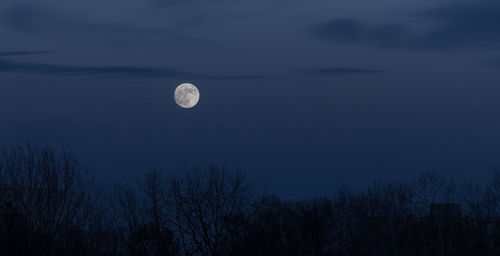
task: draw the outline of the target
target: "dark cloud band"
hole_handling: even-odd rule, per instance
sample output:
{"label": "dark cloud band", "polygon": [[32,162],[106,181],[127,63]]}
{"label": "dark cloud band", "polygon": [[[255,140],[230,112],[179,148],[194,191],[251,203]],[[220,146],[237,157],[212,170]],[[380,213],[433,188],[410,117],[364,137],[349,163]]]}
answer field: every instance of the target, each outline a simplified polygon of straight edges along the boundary
{"label": "dark cloud band", "polygon": [[103,76],[105,75],[131,77],[148,78],[164,78],[181,76],[184,73],[174,70],[168,69],[135,67],[119,66],[100,67],[96,66],[72,66],[56,65],[36,63],[31,63],[17,62],[9,60],[0,60],[0,73],[12,73],[16,72],[21,73],[42,74],[65,75],[86,75]]}
{"label": "dark cloud band", "polygon": [[112,77],[123,77],[148,79],[157,78],[177,78],[203,79],[220,80],[243,80],[264,78],[267,76],[255,75],[238,75],[216,76],[211,76],[182,72],[174,69],[158,68],[144,67],[122,66],[80,66],[58,65],[40,63],[20,62],[9,60],[0,60],[0,73],[16,73],[56,75],[79,76]]}
{"label": "dark cloud band", "polygon": [[49,51],[0,51],[0,57],[9,56],[16,56],[29,55],[33,55],[49,53]]}

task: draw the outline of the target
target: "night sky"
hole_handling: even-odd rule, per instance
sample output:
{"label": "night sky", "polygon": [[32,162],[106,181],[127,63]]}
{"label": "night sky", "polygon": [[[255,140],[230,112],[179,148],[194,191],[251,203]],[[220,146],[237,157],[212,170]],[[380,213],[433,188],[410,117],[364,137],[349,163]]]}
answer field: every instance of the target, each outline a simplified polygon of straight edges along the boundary
{"label": "night sky", "polygon": [[[246,171],[249,179],[268,191],[286,197],[304,196],[330,192],[342,185],[359,186],[378,180],[401,180],[415,178],[421,171],[434,170],[458,180],[467,179],[485,183],[500,162],[500,2],[492,0],[445,1],[441,0],[363,0],[341,1],[319,0],[88,0],[84,1],[62,0],[31,1],[1,0],[0,5],[0,142],[4,144],[33,142],[67,148],[78,156],[102,182],[133,181],[151,167],[177,173],[188,167],[219,163]],[[178,108],[173,98],[174,88],[184,82],[194,83],[200,90],[200,102],[192,109]]]}

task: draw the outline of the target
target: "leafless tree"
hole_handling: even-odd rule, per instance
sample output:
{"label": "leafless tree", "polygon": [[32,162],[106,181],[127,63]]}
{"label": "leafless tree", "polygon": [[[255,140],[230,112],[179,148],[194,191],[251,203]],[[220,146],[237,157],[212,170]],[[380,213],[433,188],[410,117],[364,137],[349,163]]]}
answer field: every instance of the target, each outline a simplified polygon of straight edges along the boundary
{"label": "leafless tree", "polygon": [[115,188],[113,201],[111,204],[114,211],[114,215],[115,225],[122,241],[123,245],[122,252],[128,255],[150,255],[161,256],[177,255],[178,249],[178,245],[174,237],[173,231],[168,226],[168,199],[167,183],[159,170],[152,170],[146,173],[143,181],[136,187],[128,185],[117,185]]}
{"label": "leafless tree", "polygon": [[252,186],[247,183],[242,172],[229,172],[223,167],[212,165],[206,172],[196,169],[186,171],[184,175],[171,178],[171,185],[172,197],[175,211],[172,215],[172,221],[176,224],[176,229],[181,241],[183,252],[187,255],[202,255],[207,256],[226,255],[230,252],[233,239],[239,228],[238,222],[248,209],[253,192]]}
{"label": "leafless tree", "polygon": [[[459,186],[435,172],[425,172],[414,182],[376,182],[364,188],[356,189],[342,188],[329,197],[313,197],[308,199],[283,201],[275,195],[257,194],[242,172],[229,170],[220,166],[211,166],[207,169],[190,169],[179,175],[163,176],[159,170],[148,171],[137,185],[120,184],[109,190],[98,187],[85,168],[67,151],[28,144],[3,148],[0,152],[0,255],[36,255],[59,256],[67,255],[146,256],[196,255],[207,256],[305,256],[364,255],[383,256],[387,255],[426,256],[466,255],[491,256],[500,255],[500,220],[499,216],[500,170],[495,172],[491,184],[483,186],[468,181]],[[447,213],[446,207],[429,211],[431,204],[456,207],[460,202],[465,214],[455,211]]]}
{"label": "leafless tree", "polygon": [[82,254],[91,249],[89,243],[92,238],[89,234],[84,244],[74,239],[77,235],[86,234],[96,225],[97,207],[99,203],[93,180],[87,171],[82,167],[74,156],[66,151],[57,151],[50,148],[29,144],[18,146],[12,146],[3,148],[0,154],[0,175],[1,197],[2,203],[10,209],[15,211],[18,217],[23,219],[23,225],[29,233],[25,246],[43,248],[47,250],[47,254],[56,254],[58,249],[62,250],[79,249],[78,254]]}
{"label": "leafless tree", "polygon": [[441,176],[438,172],[434,171],[424,171],[418,178],[413,187],[415,203],[414,205],[415,207],[413,210],[420,216],[424,216],[429,214],[428,210],[428,206],[432,204],[439,203],[448,203],[456,201],[456,187],[455,182],[451,179],[447,179]]}

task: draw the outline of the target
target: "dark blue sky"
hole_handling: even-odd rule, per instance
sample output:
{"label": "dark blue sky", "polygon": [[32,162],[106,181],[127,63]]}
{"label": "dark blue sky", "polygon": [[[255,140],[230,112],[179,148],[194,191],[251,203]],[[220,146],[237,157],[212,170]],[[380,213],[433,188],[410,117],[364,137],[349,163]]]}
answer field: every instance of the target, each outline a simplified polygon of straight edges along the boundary
{"label": "dark blue sky", "polygon": [[[191,166],[217,162],[245,170],[250,179],[271,192],[293,197],[329,192],[343,184],[358,186],[375,180],[409,179],[429,168],[460,180],[470,178],[485,183],[500,161],[500,3],[492,0],[440,1],[387,0],[375,1],[223,0],[210,1],[194,0],[98,0],[78,1],[58,0],[36,1],[2,0],[0,7],[0,143],[17,143],[30,141],[66,147],[78,155],[102,181],[133,180],[152,167],[177,172]],[[186,110],[176,106],[173,97],[174,87],[183,82],[195,82],[201,93],[200,103],[194,108]]]}

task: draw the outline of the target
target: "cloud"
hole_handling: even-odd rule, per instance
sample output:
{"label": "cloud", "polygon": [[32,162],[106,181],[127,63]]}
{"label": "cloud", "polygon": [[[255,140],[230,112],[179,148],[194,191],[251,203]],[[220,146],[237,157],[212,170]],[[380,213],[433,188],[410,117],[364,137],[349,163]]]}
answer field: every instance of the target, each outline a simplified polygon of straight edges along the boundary
{"label": "cloud", "polygon": [[331,67],[329,68],[325,68],[311,69],[301,70],[300,72],[305,74],[322,75],[333,75],[352,74],[373,74],[386,72],[381,70],[363,69],[350,68],[336,67]]}
{"label": "cloud", "polygon": [[9,56],[14,56],[31,55],[35,55],[40,54],[51,53],[48,51],[0,51],[0,57]]}
{"label": "cloud", "polygon": [[210,1],[196,0],[147,0],[148,2],[152,4],[156,7],[169,7],[187,5],[195,5],[193,4],[200,5],[207,4],[211,5],[218,4],[224,4],[228,5],[236,3],[240,3],[243,1],[231,0],[214,0]]}
{"label": "cloud", "polygon": [[454,47],[471,45],[485,43],[493,43],[498,44],[500,41],[500,2],[496,1],[484,1],[478,0],[473,2],[431,8],[418,13],[419,17],[432,20],[438,24],[435,28],[429,31],[420,38],[423,42],[429,42],[439,47]]}
{"label": "cloud", "polygon": [[399,48],[413,50],[451,49],[463,47],[498,46],[500,42],[500,2],[487,0],[479,1],[468,3],[450,4],[443,6],[429,8],[412,13],[414,17],[422,23],[431,23],[431,28],[420,31],[409,25],[393,23],[381,24],[369,24],[350,18],[335,19],[315,25],[308,31],[316,38],[325,41],[348,44],[367,44],[382,48]]}
{"label": "cloud", "polygon": [[59,31],[74,28],[83,29],[89,29],[92,25],[82,22],[77,21],[73,18],[54,11],[46,9],[42,6],[36,6],[24,4],[17,4],[5,9],[2,13],[2,21],[5,26],[10,29],[26,33],[33,33],[51,31]]}
{"label": "cloud", "polygon": [[367,42],[382,48],[393,48],[402,45],[406,39],[407,28],[401,25],[395,24],[367,25],[354,19],[346,18],[342,18],[340,19],[336,19],[323,23],[315,25],[311,30],[312,34],[319,39],[327,41],[332,41],[341,43],[354,44],[363,43]]}
{"label": "cloud", "polygon": [[173,78],[178,77],[182,78],[197,79],[228,80],[241,80],[265,78],[267,76],[255,75],[239,75],[217,76],[204,75],[184,72],[172,69],[147,67],[121,66],[80,66],[58,65],[40,63],[20,62],[9,60],[0,60],[0,73],[23,73],[28,74],[51,75],[80,76],[109,77],[123,77],[149,79],[158,78]]}
{"label": "cloud", "polygon": [[[169,40],[174,40],[183,44],[187,44],[199,46],[220,47],[212,41],[201,39],[194,36],[186,35],[179,25],[157,24],[150,26],[145,25],[141,26],[131,24],[116,22],[105,22],[93,20],[87,20],[77,15],[63,12],[59,12],[39,5],[15,4],[0,12],[0,24],[12,31],[28,35],[37,36],[44,34],[62,36],[74,36],[98,39],[106,38],[111,39],[112,43],[131,46],[143,47],[148,44],[159,43],[159,38],[166,38],[163,36],[168,36]],[[163,45],[165,43],[160,40]]]}
{"label": "cloud", "polygon": [[0,21],[3,25],[12,30],[28,34],[42,33],[54,33],[69,32],[110,34],[111,33],[129,33],[142,34],[165,33],[171,32],[170,30],[161,28],[141,28],[126,24],[119,23],[103,22],[89,21],[77,18],[73,15],[59,12],[40,6],[24,4],[17,4],[5,9],[0,15]]}
{"label": "cloud", "polygon": [[105,67],[93,66],[72,66],[32,63],[19,62],[8,60],[0,60],[0,73],[17,73],[40,74],[65,75],[96,76],[111,76],[126,77],[149,78],[163,78],[178,77],[186,74],[172,69],[152,68],[139,67],[121,66],[109,66]]}
{"label": "cloud", "polygon": [[259,75],[231,75],[227,76],[210,76],[206,77],[207,79],[220,80],[248,80],[257,79],[270,78],[269,76]]}
{"label": "cloud", "polygon": [[490,61],[489,61],[486,63],[488,67],[496,68],[500,68],[500,59],[495,59]]}
{"label": "cloud", "polygon": [[149,2],[154,4],[157,5],[166,5],[164,6],[178,5],[190,3],[194,1],[195,0],[149,0]]}

